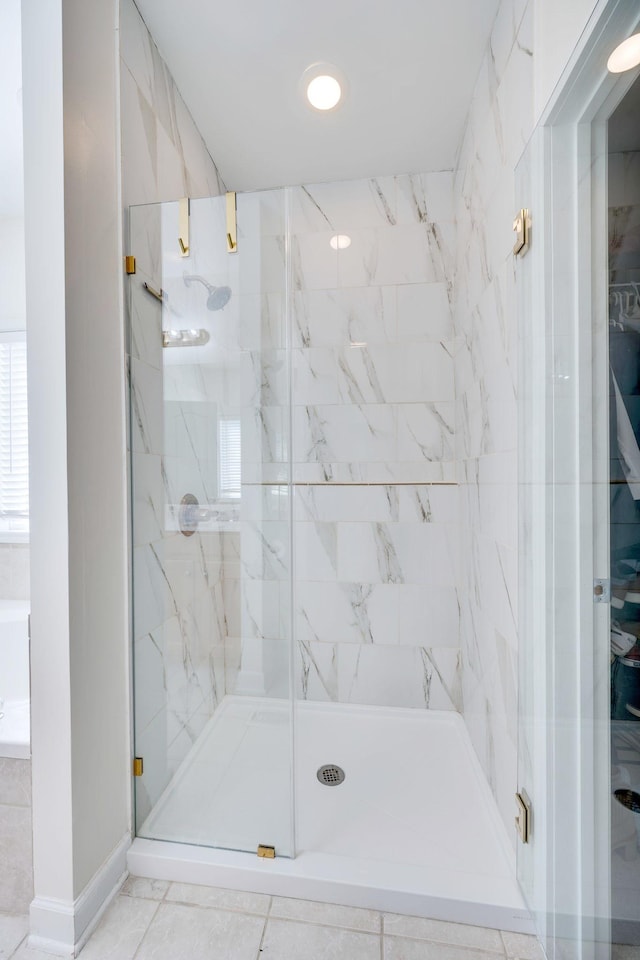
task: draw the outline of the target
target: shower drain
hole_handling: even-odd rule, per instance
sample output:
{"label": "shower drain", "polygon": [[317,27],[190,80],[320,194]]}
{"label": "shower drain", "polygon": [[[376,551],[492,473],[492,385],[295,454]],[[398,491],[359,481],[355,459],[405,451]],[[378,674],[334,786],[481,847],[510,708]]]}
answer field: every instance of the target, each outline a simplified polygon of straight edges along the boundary
{"label": "shower drain", "polygon": [[330,786],[335,786],[341,784],[345,779],[345,773],[338,765],[323,765],[317,772],[317,778],[320,783]]}

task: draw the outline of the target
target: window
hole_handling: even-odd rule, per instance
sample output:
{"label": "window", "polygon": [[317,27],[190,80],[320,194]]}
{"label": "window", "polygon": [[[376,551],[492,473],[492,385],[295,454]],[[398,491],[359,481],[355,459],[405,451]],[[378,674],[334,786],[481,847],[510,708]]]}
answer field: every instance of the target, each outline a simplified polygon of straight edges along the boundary
{"label": "window", "polygon": [[239,499],[241,495],[241,432],[239,419],[220,419],[219,424],[219,495],[220,499]]}
{"label": "window", "polygon": [[28,444],[27,372],[26,341],[24,333],[0,333],[0,534],[6,539],[13,539],[12,534],[25,535],[29,529]]}

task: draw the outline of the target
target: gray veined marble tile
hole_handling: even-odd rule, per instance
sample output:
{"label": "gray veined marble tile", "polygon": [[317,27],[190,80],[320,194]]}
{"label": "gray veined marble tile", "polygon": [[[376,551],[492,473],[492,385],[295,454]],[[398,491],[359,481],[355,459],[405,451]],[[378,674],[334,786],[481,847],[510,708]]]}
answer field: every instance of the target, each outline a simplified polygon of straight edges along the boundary
{"label": "gray veined marble tile", "polygon": [[162,374],[160,370],[132,357],[130,363],[131,408],[132,418],[132,435],[131,440],[133,452],[162,455],[164,443],[163,418],[163,391]]}
{"label": "gray veined marble tile", "polygon": [[244,574],[252,579],[263,580],[284,580],[288,579],[290,563],[288,552],[288,541],[289,533],[286,521],[259,521],[255,523],[243,522],[241,537],[241,563]]}
{"label": "gray veined marble tile", "polygon": [[392,584],[378,584],[301,581],[297,582],[296,597],[297,608],[296,619],[298,636],[307,642],[372,643],[393,644],[398,642],[398,588]]}
{"label": "gray veined marble tile", "polygon": [[12,916],[0,915],[0,960],[8,960],[22,941],[27,935],[29,926],[27,916],[23,915]]}
{"label": "gray veined marble tile", "polygon": [[303,290],[295,293],[293,301],[293,331],[294,345],[300,347],[346,347],[352,344],[369,343],[388,343],[396,340],[396,286],[381,286],[372,288]]}
{"label": "gray veined marble tile", "polygon": [[296,574],[300,579],[311,580],[335,580],[338,566],[338,556],[337,531],[335,523],[325,523],[297,522],[294,527],[295,553],[297,560],[297,567]]}
{"label": "gray veined marble tile", "polygon": [[[130,71],[125,67],[121,72],[121,128],[123,161],[126,165],[126,175],[123,179],[123,200],[126,208],[133,205],[154,203],[158,199],[157,130],[157,122],[150,103],[138,86]],[[147,261],[145,244],[141,248],[141,265],[151,274],[151,263],[158,271],[159,263],[155,255]]]}
{"label": "gray veined marble tile", "polygon": [[121,895],[151,900],[162,900],[169,887],[169,882],[167,881],[133,876],[129,876],[126,881],[121,891]]}
{"label": "gray veined marble tile", "polygon": [[262,957],[266,960],[290,960],[294,957],[298,960],[316,960],[320,955],[329,960],[341,960],[345,957],[355,960],[380,960],[380,939],[378,935],[341,929],[336,927],[319,926],[274,918],[268,921],[262,949]]}
{"label": "gray veined marble tile", "polygon": [[132,503],[133,541],[134,548],[160,541],[163,537],[172,535],[171,520],[172,513],[168,506],[172,503],[167,487],[167,475],[161,457],[154,454],[132,453],[131,458],[133,505]]}
{"label": "gray veined marble tile", "polygon": [[293,284],[294,290],[321,290],[334,289],[338,287],[338,252],[331,247],[330,241],[334,231],[329,230],[321,233],[295,235],[291,236],[291,249]]}
{"label": "gray veined marble tile", "polygon": [[185,906],[169,903],[162,903],[138,951],[136,960],[256,960],[265,922],[261,917],[210,909],[204,910],[195,906]]}
{"label": "gray veined marble tile", "polygon": [[544,953],[540,944],[536,937],[527,935],[508,932],[503,931],[501,935],[504,943],[505,951],[508,957],[520,960],[544,960]]}
{"label": "gray veined marble tile", "polygon": [[334,643],[312,642],[298,636],[295,655],[296,694],[300,699],[318,701],[338,701],[338,664],[337,660],[339,645]]}
{"label": "gray veined marble tile", "polygon": [[410,707],[425,709],[455,709],[451,698],[442,682],[441,673],[435,669],[429,654],[420,648],[397,646],[341,644],[338,651],[338,700],[344,703],[376,704],[381,706]]}
{"label": "gray veined marble tile", "polygon": [[424,284],[404,284],[397,287],[397,336],[399,341],[408,341],[412,343],[419,341],[440,341],[453,339],[453,318],[446,281]]}
{"label": "gray veined marble tile", "polygon": [[385,936],[383,960],[495,960],[496,954],[475,949],[472,951],[467,948],[454,945],[392,936]]}
{"label": "gray veined marble tile", "polygon": [[403,584],[398,587],[399,622],[398,627],[398,642],[403,645],[414,645],[421,646],[427,643],[434,646],[451,648],[457,654],[459,650],[459,630],[460,610],[455,587],[433,587],[422,585]]}
{"label": "gray veined marble tile", "polygon": [[315,924],[338,927],[379,934],[381,927],[381,915],[375,911],[324,903],[280,897],[274,897],[269,916],[284,919],[304,921]]}
{"label": "gray veined marble tile", "polygon": [[0,761],[0,805],[9,804],[17,806],[30,807],[31,803],[31,764],[29,760],[2,757]]}
{"label": "gray veined marble tile", "polygon": [[417,174],[396,176],[396,183],[398,212],[398,223],[453,223],[454,218],[453,170]]}
{"label": "gray veined marble tile", "polygon": [[165,900],[206,907],[215,907],[222,910],[237,911],[265,916],[269,910],[270,896],[185,883],[171,883]]}
{"label": "gray veined marble tile", "polygon": [[325,347],[294,350],[292,355],[293,377],[293,404],[298,405],[329,404],[338,402],[337,365],[336,353],[333,349]]}
{"label": "gray veined marble tile", "polygon": [[391,914],[384,914],[383,919],[383,930],[386,935],[391,935],[443,943],[504,954],[504,948],[499,931],[470,925]]}
{"label": "gray veined marble tile", "polygon": [[311,521],[330,522],[347,521],[356,522],[395,521],[400,520],[400,502],[404,491],[393,485],[370,486],[357,484],[350,486],[320,485],[310,486],[298,486],[295,491],[294,517],[298,521]]}
{"label": "gray veined marble tile", "polygon": [[82,952],[83,960],[132,960],[147,929],[159,905],[152,900],[142,899],[119,895],[111,904]]}
{"label": "gray veined marble tile", "polygon": [[377,178],[304,185],[292,189],[292,231],[297,234],[311,233],[330,230],[334,233],[349,233],[355,229],[396,225],[396,184],[393,177]]}
{"label": "gray veined marble tile", "polygon": [[455,406],[453,402],[433,402],[429,403],[410,403],[398,404],[394,407],[397,419],[398,439],[397,456],[400,461],[450,461],[455,460]]}
{"label": "gray veined marble tile", "polygon": [[296,461],[327,463],[367,461],[389,462],[395,460],[396,444],[394,412],[387,404],[365,404],[321,405],[294,408],[294,448]]}

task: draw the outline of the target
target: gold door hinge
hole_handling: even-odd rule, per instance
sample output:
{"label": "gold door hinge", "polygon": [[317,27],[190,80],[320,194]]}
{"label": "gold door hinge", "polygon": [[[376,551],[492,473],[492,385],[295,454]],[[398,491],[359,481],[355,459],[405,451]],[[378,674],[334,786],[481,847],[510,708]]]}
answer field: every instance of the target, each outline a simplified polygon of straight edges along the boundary
{"label": "gold door hinge", "polygon": [[133,774],[135,777],[139,777],[143,775],[143,758],[139,757],[135,757],[133,760]]}
{"label": "gold door hinge", "polygon": [[127,255],[125,258],[125,270],[127,275],[132,275],[136,273],[136,260],[135,256]]}
{"label": "gold door hinge", "polygon": [[528,800],[524,794],[520,792],[515,796],[518,813],[515,819],[515,823],[521,842],[525,844],[529,842],[531,830],[531,806]]}
{"label": "gold door hinge", "polygon": [[265,858],[272,859],[276,857],[275,847],[267,845],[259,844],[257,850],[257,856],[261,858]]}
{"label": "gold door hinge", "polygon": [[514,255],[522,257],[526,254],[530,246],[531,220],[530,211],[526,208],[522,208],[517,214],[513,222],[513,229],[516,234],[516,241],[513,250]]}

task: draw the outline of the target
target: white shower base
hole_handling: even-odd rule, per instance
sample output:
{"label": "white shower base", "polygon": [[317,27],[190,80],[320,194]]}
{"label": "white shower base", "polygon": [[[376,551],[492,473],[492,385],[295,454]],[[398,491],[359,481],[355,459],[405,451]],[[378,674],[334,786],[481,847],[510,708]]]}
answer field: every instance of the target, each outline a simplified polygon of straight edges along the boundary
{"label": "white shower base", "polygon": [[[254,850],[259,842],[287,850],[290,840],[289,706],[280,701],[227,696],[139,832],[144,836],[135,839],[129,854],[129,870],[135,875],[205,884],[364,907],[525,932],[534,932],[514,875],[515,856],[468,737],[462,718],[453,712],[348,706],[302,702],[296,705],[296,857],[263,860],[252,854],[216,848],[217,844]],[[338,787],[325,787],[315,778],[318,767],[333,762],[344,768],[346,780]]]}

